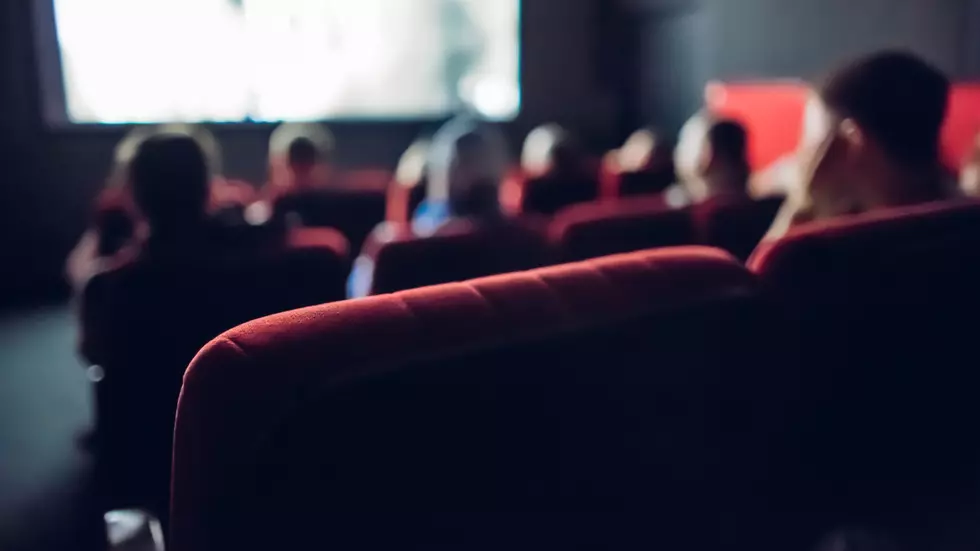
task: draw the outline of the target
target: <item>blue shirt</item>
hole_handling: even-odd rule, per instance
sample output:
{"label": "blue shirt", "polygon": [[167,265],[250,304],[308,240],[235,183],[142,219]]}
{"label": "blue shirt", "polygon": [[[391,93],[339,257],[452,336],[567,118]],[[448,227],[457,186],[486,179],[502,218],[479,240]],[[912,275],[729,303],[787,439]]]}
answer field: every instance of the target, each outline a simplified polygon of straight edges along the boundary
{"label": "blue shirt", "polygon": [[[412,222],[412,230],[415,235],[422,237],[427,237],[435,234],[438,230],[452,219],[448,204],[444,201],[434,201],[424,200],[417,208],[413,215]],[[362,254],[355,260],[347,282],[347,298],[361,298],[369,295],[373,283],[374,259]]]}

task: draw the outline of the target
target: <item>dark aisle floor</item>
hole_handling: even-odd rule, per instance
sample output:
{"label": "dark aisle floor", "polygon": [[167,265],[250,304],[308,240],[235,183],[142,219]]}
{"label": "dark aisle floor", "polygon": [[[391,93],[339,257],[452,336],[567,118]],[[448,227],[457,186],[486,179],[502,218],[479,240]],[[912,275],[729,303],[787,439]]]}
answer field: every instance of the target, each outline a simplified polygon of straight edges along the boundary
{"label": "dark aisle floor", "polygon": [[65,305],[0,315],[0,549],[29,551],[55,549],[87,550],[100,548],[101,513],[95,503],[90,480],[92,459],[80,444],[92,421],[91,395],[83,367],[74,354],[75,331],[71,309]]}

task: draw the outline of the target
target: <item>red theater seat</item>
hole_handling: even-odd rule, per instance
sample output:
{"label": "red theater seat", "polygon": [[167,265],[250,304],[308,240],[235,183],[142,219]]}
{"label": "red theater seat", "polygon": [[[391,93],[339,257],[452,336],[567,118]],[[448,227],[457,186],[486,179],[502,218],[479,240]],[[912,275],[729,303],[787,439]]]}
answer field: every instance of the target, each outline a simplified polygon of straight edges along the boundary
{"label": "red theater seat", "polygon": [[[786,450],[797,483],[784,486],[801,501],[795,506],[813,518],[832,510],[836,515],[827,524],[870,523],[898,527],[913,520],[921,526],[928,525],[930,513],[950,512],[963,503],[974,503],[980,452],[975,432],[980,406],[976,396],[980,375],[975,368],[977,316],[980,308],[980,208],[977,204],[933,204],[856,217],[800,228],[782,240],[763,244],[749,263],[771,295],[784,306],[782,320],[800,353],[787,359],[787,365],[799,370],[799,386],[790,400],[797,406],[785,415],[794,425]],[[760,348],[772,341],[760,334]]]}
{"label": "red theater seat", "polygon": [[82,351],[91,363],[99,365],[105,376],[96,384],[96,397],[100,469],[113,493],[110,506],[144,506],[163,516],[166,512],[169,455],[174,410],[184,368],[201,346],[223,331],[257,317],[344,298],[344,281],[349,267],[345,239],[333,230],[305,229],[291,232],[285,245],[263,247],[250,253],[189,255],[136,260],[92,279],[82,294]]}
{"label": "red theater seat", "polygon": [[432,237],[418,238],[405,228],[390,230],[388,234],[364,251],[373,259],[374,265],[371,294],[380,294],[442,283],[461,281],[473,278],[539,267],[546,263],[547,253],[542,229],[535,219],[505,221],[479,227],[464,221],[453,222],[441,229]]}
{"label": "red theater seat", "polygon": [[606,255],[660,247],[693,244],[696,240],[688,211],[671,209],[658,197],[611,201],[572,207],[561,212],[555,217],[549,229],[550,238],[557,249],[558,258],[562,261],[577,261]]}
{"label": "red theater seat", "polygon": [[316,307],[258,320],[222,335],[202,350],[187,371],[178,407],[174,449],[171,548],[177,551],[330,548],[383,549],[630,548],[742,549],[752,525],[755,433],[772,414],[754,397],[766,359],[754,350],[753,339],[767,322],[751,274],[719,250],[687,248],[634,254]]}
{"label": "red theater seat", "polygon": [[313,227],[335,228],[343,234],[356,252],[376,225],[384,221],[386,206],[386,192],[382,189],[337,187],[288,192],[277,198],[274,203],[274,220],[291,227],[298,225]]}
{"label": "red theater seat", "polygon": [[523,179],[520,212],[527,214],[553,215],[561,209],[577,204],[592,202],[598,198],[599,184],[595,178],[586,175],[570,177],[564,177],[557,175],[546,175],[539,177]]}
{"label": "red theater seat", "polygon": [[722,198],[711,199],[691,207],[691,213],[700,243],[720,248],[729,252],[742,261],[746,261],[770,228],[783,201],[783,197],[773,197],[755,201],[747,200],[726,200]]}

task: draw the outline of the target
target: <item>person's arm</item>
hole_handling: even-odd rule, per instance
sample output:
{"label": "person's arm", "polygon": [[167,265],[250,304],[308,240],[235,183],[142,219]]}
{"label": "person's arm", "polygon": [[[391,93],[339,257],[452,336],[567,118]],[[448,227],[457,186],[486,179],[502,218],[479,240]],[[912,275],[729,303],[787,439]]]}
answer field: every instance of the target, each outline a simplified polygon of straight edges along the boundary
{"label": "person's arm", "polygon": [[105,258],[99,255],[99,247],[100,237],[97,230],[91,229],[84,233],[78,243],[69,255],[66,264],[66,276],[75,294],[79,294],[91,278],[105,269],[107,263]]}
{"label": "person's arm", "polygon": [[373,259],[365,255],[360,255],[354,262],[353,267],[347,282],[347,298],[351,299],[356,298],[362,298],[370,295],[373,282],[374,264]]}
{"label": "person's arm", "polygon": [[768,241],[779,239],[786,235],[793,227],[813,221],[814,217],[813,209],[807,204],[790,196],[785,200],[776,216],[772,225],[763,240]]}

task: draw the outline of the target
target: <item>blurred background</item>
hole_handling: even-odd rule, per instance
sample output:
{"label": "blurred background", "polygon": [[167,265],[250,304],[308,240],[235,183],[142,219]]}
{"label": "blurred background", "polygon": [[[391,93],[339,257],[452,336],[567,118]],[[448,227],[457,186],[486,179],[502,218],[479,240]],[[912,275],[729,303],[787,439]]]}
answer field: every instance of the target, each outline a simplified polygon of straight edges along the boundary
{"label": "blurred background", "polygon": [[[511,0],[438,2],[434,0],[341,2],[259,1],[40,0],[33,2],[4,2],[0,8],[0,122],[4,171],[0,188],[0,234],[6,262],[19,268],[3,272],[0,301],[9,302],[63,295],[62,262],[86,224],[87,208],[101,186],[115,145],[128,127],[68,123],[78,121],[164,118],[163,114],[234,121],[321,116],[334,120],[339,160],[354,166],[393,166],[408,144],[421,132],[435,128],[454,109],[458,94],[482,95],[484,107],[496,117],[511,121],[504,126],[513,143],[541,122],[556,121],[589,138],[589,147],[599,151],[617,145],[637,126],[654,121],[671,133],[700,105],[703,86],[709,79],[738,80],[811,77],[842,59],[882,47],[900,45],[920,54],[959,81],[980,77],[980,3],[976,0]],[[112,89],[135,91],[146,84],[133,66],[120,74],[102,75],[93,56],[108,55],[125,64],[125,55],[155,55],[131,47],[133,33],[160,33],[160,47],[194,60],[205,79],[223,82],[219,95],[167,93],[166,101],[141,93],[137,107],[118,100]],[[263,181],[270,124],[213,125],[226,151],[225,170],[229,177]],[[145,4],[165,10],[189,9],[211,21],[206,36],[168,26],[162,16],[138,25],[123,17],[150,18]],[[323,24],[343,18],[331,31],[306,22],[318,10],[340,14],[318,20]],[[80,41],[74,56],[60,56],[55,21],[65,44]],[[285,50],[313,36],[320,42],[300,52]],[[369,66],[394,68],[384,76],[360,70]],[[287,70],[301,76],[297,82],[274,78]],[[458,24],[472,24],[473,33],[449,32]],[[369,38],[384,35],[383,48]],[[67,95],[62,84],[62,63],[66,72]],[[446,85],[458,78],[462,86]]]}

